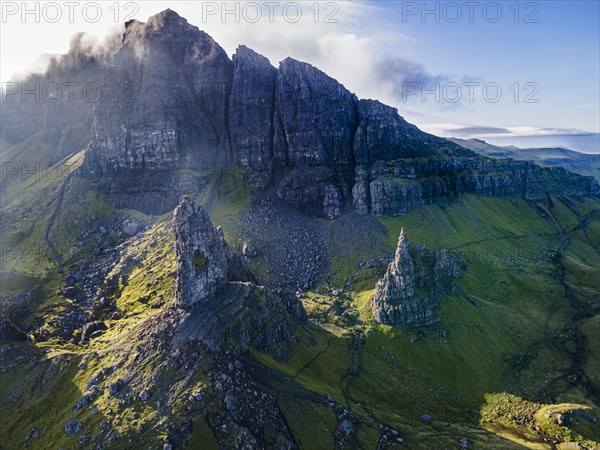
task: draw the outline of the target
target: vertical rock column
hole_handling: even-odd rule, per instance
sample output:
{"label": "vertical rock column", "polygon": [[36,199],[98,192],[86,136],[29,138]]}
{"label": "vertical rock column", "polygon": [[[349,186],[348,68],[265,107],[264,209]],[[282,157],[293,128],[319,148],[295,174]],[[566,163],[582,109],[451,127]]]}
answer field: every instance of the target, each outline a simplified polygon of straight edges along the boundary
{"label": "vertical rock column", "polygon": [[182,306],[190,306],[197,301],[215,294],[227,282],[227,263],[222,235],[214,228],[206,211],[191,200],[184,200],[176,209],[174,214],[177,267],[177,275],[176,296],[178,304]]}
{"label": "vertical rock column", "polygon": [[[407,328],[430,325],[440,320],[436,311],[442,298],[455,292],[456,288],[455,281],[462,273],[459,260],[446,249],[435,253],[427,251],[423,245],[410,245],[402,228],[394,260],[389,265],[384,277],[377,283],[375,294],[371,302],[372,311],[377,322],[390,325],[401,326]],[[425,297],[420,297],[416,292],[417,287],[428,293]]]}

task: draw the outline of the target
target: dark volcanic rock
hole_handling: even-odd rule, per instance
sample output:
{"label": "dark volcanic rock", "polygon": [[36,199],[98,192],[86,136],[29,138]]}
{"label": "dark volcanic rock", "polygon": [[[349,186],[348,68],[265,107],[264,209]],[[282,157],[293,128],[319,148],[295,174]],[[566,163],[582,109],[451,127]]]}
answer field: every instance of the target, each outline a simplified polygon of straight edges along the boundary
{"label": "dark volcanic rock", "polygon": [[[439,302],[443,296],[455,293],[455,280],[461,275],[462,271],[458,259],[445,249],[435,253],[427,251],[425,247],[421,245],[410,246],[402,228],[394,260],[390,263],[387,271],[383,278],[377,283],[374,297],[371,302],[373,313],[377,322],[392,325],[402,326],[407,328],[430,325],[439,320],[436,311]],[[417,289],[421,289],[427,295],[417,294]]]}
{"label": "dark volcanic rock", "polygon": [[185,199],[176,209],[174,215],[177,263],[177,280],[176,295],[178,304],[187,307],[214,295],[230,281],[255,282],[254,278],[244,262],[225,242],[222,231],[214,228],[206,211],[190,199]]}
{"label": "dark volcanic rock", "polygon": [[205,209],[186,198],[175,211],[175,223],[177,262],[177,303],[190,311],[179,325],[174,338],[175,345],[179,346],[188,341],[200,340],[215,349],[224,348],[235,351],[242,351],[251,346],[270,353],[279,360],[285,360],[295,340],[294,333],[298,327],[306,322],[307,316],[300,302],[294,297],[277,295],[267,288],[256,285],[256,281],[241,258],[235,254],[225,242],[221,231],[214,228]]}
{"label": "dark volcanic rock", "polygon": [[404,215],[424,204],[423,195],[423,189],[420,183],[414,180],[406,179],[398,180],[378,180],[371,182],[369,186],[370,200],[370,206],[369,208],[373,215],[379,216],[386,215]]}
{"label": "dark volcanic rock", "polygon": [[311,65],[288,58],[281,63],[277,80],[277,104],[279,119],[276,139],[279,147],[278,153],[282,153],[284,141],[289,167],[296,167],[353,164],[352,144],[358,121],[356,108],[358,99],[339,83]]}
{"label": "dark volcanic rock", "polygon": [[217,294],[191,307],[189,316],[179,325],[175,335],[175,344],[180,345],[190,340],[198,340],[207,344],[210,348],[240,352],[252,347],[271,354],[278,360],[286,361],[296,341],[294,334],[298,327],[306,323],[307,317],[302,304],[293,296],[276,294],[268,288],[249,283],[229,282],[219,290]]}
{"label": "dark volcanic rock", "polygon": [[82,330],[81,339],[81,343],[85,343],[91,339],[94,334],[98,332],[107,330],[106,326],[103,322],[95,321],[85,324]]}
{"label": "dark volcanic rock", "polygon": [[114,397],[120,398],[124,398],[127,394],[129,390],[127,384],[124,380],[119,378],[114,382],[109,384],[108,389],[109,394]]}
{"label": "dark volcanic rock", "polygon": [[328,254],[326,242],[326,228],[323,223],[313,220],[276,198],[268,197],[254,201],[242,212],[241,218],[244,224],[240,234],[254,246],[257,253],[254,263],[260,271],[255,272],[261,282],[274,289],[280,288],[291,291],[306,290],[316,285],[326,277],[329,269]]}
{"label": "dark volcanic rock", "polygon": [[221,183],[223,170],[245,168],[244,180],[256,188],[275,188],[281,200],[311,216],[335,219],[352,208],[360,214],[403,215],[426,203],[442,204],[463,194],[539,200],[552,195],[598,196],[600,189],[594,178],[577,176],[561,169],[546,169],[525,161],[497,160],[480,156],[450,141],[424,133],[403,119],[397,110],[372,100],[360,100],[335,80],[309,64],[286,58],[276,70],[266,58],[241,45],[231,61],[223,50],[212,38],[169,9],[150,18],[147,23],[128,21],[121,40],[112,44],[103,57],[91,57],[76,46],[39,80],[96,81],[103,89],[97,104],[76,98],[72,107],[64,108],[63,102],[45,104],[43,108],[20,104],[14,95],[1,112],[9,140],[25,139],[31,133],[44,131],[44,140],[69,149],[56,151],[61,155],[78,150],[89,140],[82,171],[115,207],[133,208],[152,214],[162,214],[174,208],[182,194],[197,194],[211,182]]}
{"label": "dark volcanic rock", "polygon": [[244,46],[240,46],[233,57],[233,82],[228,111],[231,144],[233,149],[235,162],[241,166],[259,171],[271,172],[273,161],[273,140],[274,126],[273,121],[275,109],[275,91],[277,75],[277,69],[270,64],[269,60]]}
{"label": "dark volcanic rock", "polygon": [[278,196],[288,204],[311,216],[324,217],[334,219],[341,215],[348,200],[351,196],[351,185],[349,181],[351,174],[349,166],[317,166],[293,169],[280,183],[278,189]]}
{"label": "dark volcanic rock", "polygon": [[[561,168],[543,168],[526,161],[500,160],[477,157],[455,157],[438,155],[430,158],[416,158],[374,162],[368,168],[362,167],[357,169],[357,183],[353,189],[353,203],[357,212],[364,214],[370,211],[374,215],[396,216],[405,214],[424,204],[435,204],[444,203],[462,194],[472,194],[502,198],[523,198],[529,200],[544,200],[549,193],[579,196],[597,196],[600,192],[598,184],[592,177],[582,177],[568,172]],[[444,147],[444,154],[449,153],[448,149]]]}
{"label": "dark volcanic rock", "polygon": [[392,160],[400,158],[408,158],[432,156],[435,152],[435,148],[429,145],[443,140],[422,132],[418,128],[404,120],[398,113],[397,109],[388,106],[373,100],[360,100],[358,107],[360,122],[356,132],[353,149],[355,161],[357,165],[369,164],[380,160]]}
{"label": "dark volcanic rock", "polygon": [[93,174],[111,173],[125,171],[162,170],[177,168],[201,168],[225,160],[228,146],[226,130],[227,104],[232,81],[233,65],[222,48],[209,36],[169,9],[150,18],[148,22],[128,21],[123,38],[123,46],[115,56],[115,64],[107,71],[104,89],[108,92],[111,86],[128,86],[126,97],[115,101],[114,96],[104,95],[98,104],[91,142],[86,155],[86,170]]}
{"label": "dark volcanic rock", "polygon": [[79,420],[75,419],[71,419],[65,424],[64,429],[65,433],[69,434],[70,435],[76,435],[80,433],[83,427],[83,425]]}
{"label": "dark volcanic rock", "polygon": [[280,183],[278,189],[279,196],[289,204],[296,207],[310,215],[338,218],[351,195],[354,159],[352,144],[358,123],[357,98],[339,83],[311,65],[288,58],[281,63],[277,80],[277,116],[275,122],[274,150],[276,162],[289,166],[293,169]]}
{"label": "dark volcanic rock", "polygon": [[1,314],[0,315],[0,341],[5,340],[19,341],[23,341],[27,339],[27,335],[11,322],[9,318]]}

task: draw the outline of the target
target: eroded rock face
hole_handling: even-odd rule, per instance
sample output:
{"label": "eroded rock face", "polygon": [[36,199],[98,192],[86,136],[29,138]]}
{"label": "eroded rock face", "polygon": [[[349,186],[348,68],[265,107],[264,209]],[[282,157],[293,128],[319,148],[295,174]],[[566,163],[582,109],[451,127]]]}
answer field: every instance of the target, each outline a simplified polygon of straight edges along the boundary
{"label": "eroded rock face", "polygon": [[356,130],[353,148],[355,161],[357,165],[369,164],[376,161],[431,156],[435,154],[435,148],[430,145],[443,140],[422,132],[415,126],[405,121],[398,113],[396,109],[373,100],[360,100],[358,104],[358,112],[360,120],[359,125]]}
{"label": "eroded rock face", "polygon": [[358,122],[356,107],[358,99],[339,83],[311,65],[288,58],[281,63],[277,80],[277,107],[280,120],[277,124],[277,143],[280,148],[285,143],[285,149],[279,148],[277,153],[286,152],[290,167],[345,165],[353,163],[352,143]]}
{"label": "eroded rock face", "polygon": [[[308,215],[334,219],[351,210],[364,214],[393,216],[405,214],[425,204],[446,202],[464,193],[505,198],[545,199],[547,194],[588,196],[600,194],[600,188],[593,178],[574,175],[562,169],[546,169],[525,161],[495,160],[478,155],[450,141],[424,133],[401,117],[396,109],[372,100],[359,100],[341,84],[311,65],[287,57],[276,69],[266,58],[241,45],[231,60],[212,38],[172,11],[168,10],[150,18],[147,23],[132,21],[127,23],[119,51],[111,58],[103,86],[103,95],[95,109],[91,137],[83,165],[85,174],[101,178],[96,188],[106,193],[109,202],[119,207],[132,207],[157,215],[174,208],[183,193],[198,193],[222,168],[245,168],[245,181],[256,188],[274,188],[281,199]],[[111,94],[116,86],[121,90],[118,101]]]}
{"label": "eroded rock face", "polygon": [[[377,322],[389,325],[401,326],[407,328],[430,325],[436,323],[439,319],[436,311],[440,301],[444,296],[453,294],[456,289],[455,280],[461,275],[462,271],[459,260],[446,249],[434,253],[429,251],[422,245],[410,245],[402,228],[394,260],[389,265],[386,274],[377,284],[375,294],[371,302],[372,311]],[[427,294],[418,294],[418,290]]]}
{"label": "eroded rock face", "polygon": [[593,179],[573,175],[561,168],[553,169],[542,168],[529,162],[504,159],[481,158],[473,153],[446,140],[422,132],[399,116],[397,110],[375,101],[361,100],[358,107],[360,122],[354,142],[355,167],[355,183],[352,189],[352,203],[356,213],[392,216],[403,215],[425,204],[443,203],[463,194],[472,194],[502,198],[524,198],[530,200],[543,200],[549,192],[571,195],[598,195],[600,189]]}
{"label": "eroded rock face", "polygon": [[[150,18],[148,22],[128,21],[122,34],[109,41],[103,54],[88,54],[83,37],[75,37],[68,54],[56,58],[45,75],[29,76],[27,86],[12,86],[0,114],[3,139],[17,142],[39,132],[43,143],[51,144],[41,161],[56,161],[87,147],[81,171],[113,206],[136,209],[153,214],[162,214],[175,208],[181,195],[198,193],[225,170],[244,168],[244,181],[255,189],[275,189],[281,199],[308,215],[333,219],[352,209],[359,213],[392,216],[405,214],[426,203],[444,203],[465,193],[506,198],[545,199],[547,195],[598,196],[600,188],[594,178],[577,176],[559,168],[541,168],[527,161],[496,160],[480,156],[450,141],[424,133],[403,119],[396,109],[372,100],[360,100],[335,80],[311,65],[287,57],[276,69],[266,58],[241,45],[232,58],[208,35],[169,9]],[[42,88],[49,84],[78,86],[73,97],[63,88],[63,99],[38,102],[31,94],[22,102],[22,89]],[[84,99],[83,87],[92,85],[86,95],[94,100]]]}
{"label": "eroded rock face", "polygon": [[206,211],[191,199],[184,199],[174,212],[177,267],[176,299],[177,305],[187,310],[187,314],[178,327],[175,337],[175,345],[179,346],[190,340],[202,341],[212,348],[239,351],[252,347],[270,353],[279,360],[285,360],[295,341],[295,330],[307,321],[306,313],[298,299],[290,295],[278,294],[263,286],[259,286],[245,263],[225,242],[221,230],[214,228]]}
{"label": "eroded rock face", "polygon": [[207,212],[199,205],[190,199],[185,199],[175,210],[174,215],[177,267],[176,299],[180,306],[189,307],[214,295],[230,281],[255,282],[254,278],[242,259],[237,256],[226,243],[222,231],[214,227]]}
{"label": "eroded rock face", "polygon": [[[178,168],[203,168],[226,160],[228,147],[226,128],[227,104],[231,88],[233,65],[224,50],[209,36],[171,10],[167,10],[150,18],[147,23],[133,21],[127,22],[121,48],[114,58],[114,63],[107,72],[102,97],[98,104],[89,147],[86,154],[85,168],[89,173],[97,175],[128,171],[164,170]],[[116,87],[121,90],[118,98],[111,94]]]}
{"label": "eroded rock face", "polygon": [[272,66],[267,58],[244,46],[240,46],[233,57],[233,85],[229,102],[229,109],[228,114],[232,148],[234,153],[234,161],[241,166],[258,171],[266,171],[268,175],[272,169],[273,162],[273,143],[275,103],[275,89],[278,70]]}
{"label": "eroded rock face", "polygon": [[296,298],[286,295],[279,295],[267,288],[250,283],[229,282],[220,289],[217,294],[193,306],[188,317],[181,323],[175,334],[175,345],[179,346],[187,341],[196,340],[204,342],[212,349],[227,350],[237,353],[252,347],[272,355],[278,360],[285,361],[289,356],[295,342],[295,333],[298,327],[306,323],[307,317],[303,307]]}
{"label": "eroded rock face", "polygon": [[347,166],[315,166],[294,169],[280,181],[277,192],[280,198],[290,205],[311,216],[335,219],[343,213],[351,195],[351,169]]}

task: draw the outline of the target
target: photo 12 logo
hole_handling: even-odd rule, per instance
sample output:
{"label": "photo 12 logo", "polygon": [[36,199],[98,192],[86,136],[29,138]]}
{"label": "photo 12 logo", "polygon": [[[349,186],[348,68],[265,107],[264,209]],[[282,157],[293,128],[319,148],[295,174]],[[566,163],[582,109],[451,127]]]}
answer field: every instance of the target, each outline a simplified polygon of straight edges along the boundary
{"label": "photo 12 logo", "polygon": [[450,1],[442,2],[436,1],[408,2],[402,1],[401,6],[402,23],[473,23],[477,22],[496,23],[506,20],[516,23],[534,24],[539,23],[538,14],[540,10],[539,2],[486,2],[470,1],[460,2]]}
{"label": "photo 12 logo", "polygon": [[516,103],[539,103],[538,94],[540,90],[539,85],[534,82],[516,82],[503,86],[497,82],[464,81],[460,82],[451,81],[443,83],[439,82],[434,83],[412,82],[407,81],[402,83],[402,102],[417,101],[423,103],[444,103],[453,104],[461,102],[472,103],[478,102],[497,103],[506,95]]}
{"label": "photo 12 logo", "polygon": [[119,82],[109,83],[66,81],[58,82],[50,81],[34,82],[29,81],[25,82],[3,82],[0,89],[1,103],[17,102],[24,103],[73,103],[82,101],[88,103],[97,103],[101,101],[119,103],[131,103],[139,93],[140,87],[133,82],[117,83]]}
{"label": "photo 12 logo", "polygon": [[4,161],[1,166],[1,175],[0,179],[1,183],[12,182],[14,181],[23,183],[32,180],[36,182],[43,181],[53,183],[62,180],[76,171],[78,166],[74,164],[49,166],[36,161]]}
{"label": "photo 12 logo", "polygon": [[289,23],[297,23],[304,19],[319,23],[339,23],[338,15],[340,10],[339,3],[330,1],[324,2],[308,2],[304,1],[298,2],[282,2],[272,1],[258,2],[250,1],[246,2],[234,1],[200,1],[199,5],[201,10],[201,19],[204,24],[214,20],[224,23],[253,23],[264,22],[273,23],[280,18]]}
{"label": "photo 12 logo", "polygon": [[135,2],[79,2],[75,1],[57,2],[27,2],[1,1],[1,23],[13,21],[23,23],[73,23],[83,21],[90,23],[96,23],[103,19],[109,19],[115,23],[122,23],[134,18],[139,11],[139,5]]}

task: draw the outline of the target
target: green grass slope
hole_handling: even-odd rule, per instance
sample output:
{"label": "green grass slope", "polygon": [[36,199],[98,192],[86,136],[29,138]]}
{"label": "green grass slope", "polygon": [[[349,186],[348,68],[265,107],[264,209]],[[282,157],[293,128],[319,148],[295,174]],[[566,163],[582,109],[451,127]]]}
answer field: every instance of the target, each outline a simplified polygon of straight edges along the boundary
{"label": "green grass slope", "polygon": [[[509,444],[482,433],[476,426],[480,418],[478,412],[490,393],[508,392],[541,402],[577,402],[597,407],[597,397],[589,395],[592,388],[598,393],[597,338],[600,257],[595,233],[596,219],[580,223],[580,215],[588,215],[600,206],[596,201],[575,202],[575,212],[565,205],[566,199],[552,199],[552,206],[538,205],[534,208],[523,201],[510,201],[467,196],[447,206],[426,206],[403,217],[378,219],[386,230],[379,233],[379,240],[393,250],[401,227],[405,227],[409,240],[426,244],[430,249],[449,247],[462,256],[468,269],[459,281],[459,295],[444,300],[441,306],[441,322],[433,327],[414,330],[403,330],[375,324],[369,315],[368,300],[373,294],[374,281],[370,273],[356,274],[345,279],[350,304],[360,312],[357,322],[340,321],[330,310],[340,300],[335,296],[309,293],[304,303],[314,321],[342,323],[342,328],[321,324],[313,354],[300,346],[296,366],[273,365],[309,389],[340,399],[358,413],[375,416],[406,431],[406,442],[413,448],[442,448],[454,445],[463,435],[486,448],[511,448]],[[364,336],[359,368],[351,367],[354,349],[347,344],[354,329],[360,329]],[[359,252],[364,256],[377,257],[378,253],[369,255],[352,239],[334,244],[349,247],[342,257]],[[543,218],[535,208],[545,208],[549,217]],[[582,373],[590,382],[580,383],[576,375]],[[304,378],[296,373],[298,365],[303,367]]]}
{"label": "green grass slope", "polygon": [[[554,197],[543,203],[464,196],[444,206],[428,205],[400,218],[346,217],[336,221],[314,221],[325,233],[330,270],[325,281],[301,297],[312,323],[299,334],[299,343],[287,365],[255,351],[249,357],[278,374],[269,382],[279,393],[279,406],[296,441],[304,448],[335,448],[338,418],[327,402],[347,408],[356,418],[347,448],[377,448],[382,435],[381,423],[398,430],[404,442],[391,447],[418,449],[457,448],[465,438],[473,448],[499,449],[534,448],[569,448],[572,444],[594,449],[598,438],[592,422],[574,421],[572,427],[556,427],[551,417],[580,409],[597,415],[600,380],[600,301],[600,201]],[[10,345],[3,352],[0,407],[5,413],[0,431],[3,448],[20,448],[28,442],[34,448],[78,448],[77,439],[63,430],[93,373],[111,367],[111,381],[135,371],[142,379],[132,387],[137,396],[145,389],[169,392],[169,417],[147,403],[121,404],[104,392],[81,415],[92,437],[103,434],[99,425],[110,419],[115,434],[138,445],[160,448],[167,420],[176,421],[189,407],[189,391],[205,385],[213,361],[203,358],[190,371],[166,366],[159,349],[143,352],[149,323],[160,323],[164,306],[172,299],[175,284],[173,239],[169,216],[153,217],[113,209],[82,180],[66,178],[47,183],[43,179],[9,187],[14,198],[28,196],[37,207],[22,209],[2,230],[2,237],[17,246],[42,248],[38,257],[8,255],[3,261],[3,302],[37,283],[26,317],[15,316],[27,328],[45,326],[73,305],[56,293],[70,269],[89,263],[92,248],[100,243],[82,239],[81,231],[94,229],[124,213],[150,225],[133,237],[106,236],[106,244],[119,246],[119,257],[111,275],[125,274],[110,295],[116,309],[109,312],[99,309],[97,319],[103,321],[108,330],[86,345],[59,338],[17,345],[24,358],[10,358]],[[360,262],[388,257],[394,250],[402,226],[411,242],[425,244],[429,249],[450,248],[463,260],[467,269],[458,282],[458,293],[441,301],[439,323],[431,327],[407,330],[375,324],[368,305],[385,264],[366,270]],[[223,189],[208,187],[202,200],[209,205],[216,224],[222,226],[230,244],[244,242],[242,216],[252,196],[237,182]],[[509,394],[532,406],[531,422],[506,422],[513,412],[499,408]],[[189,448],[217,448],[211,431],[200,415],[195,420]],[[207,412],[222,408],[222,399],[217,395],[206,403]],[[40,437],[25,440],[35,427]],[[265,228],[264,235],[277,235],[278,231]],[[492,417],[489,404],[501,409]]]}
{"label": "green grass slope", "polygon": [[593,176],[600,182],[600,156],[598,153],[594,154],[587,154],[559,147],[553,148],[524,148],[504,147],[493,145],[477,139],[464,140],[466,139],[451,138],[450,140],[461,146],[486,156],[495,157],[505,157],[514,159],[531,161],[539,165],[551,167],[562,167],[571,172],[577,173],[586,176]]}

